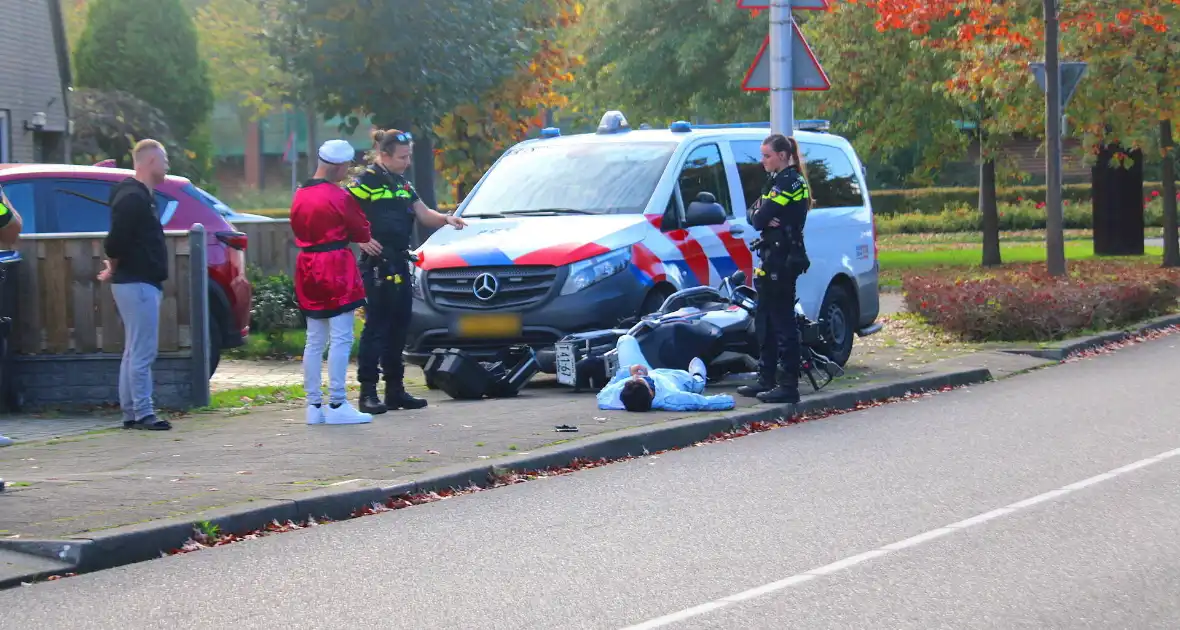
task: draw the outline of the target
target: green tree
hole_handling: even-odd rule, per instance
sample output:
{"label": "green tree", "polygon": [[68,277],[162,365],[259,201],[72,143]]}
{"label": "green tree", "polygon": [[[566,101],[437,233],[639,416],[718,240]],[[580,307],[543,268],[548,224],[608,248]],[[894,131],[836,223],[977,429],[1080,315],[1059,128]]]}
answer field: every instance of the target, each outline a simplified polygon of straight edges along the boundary
{"label": "green tree", "polygon": [[439,139],[439,145],[435,152],[435,166],[450,186],[456,203],[460,202],[483,174],[506,149],[526,138],[529,132],[543,124],[545,110],[565,106],[568,100],[557,89],[573,80],[572,69],[578,65],[579,59],[561,38],[584,11],[580,0],[531,0],[534,5],[527,23],[538,36],[533,45],[535,52],[514,74],[476,102],[465,104],[444,116],[434,130]]}
{"label": "green tree", "polygon": [[213,103],[206,62],[199,53],[196,31],[191,17],[179,0],[92,0],[88,3],[86,25],[78,41],[75,59],[77,85],[105,91],[120,90],[140,98],[163,112],[177,138],[184,142],[209,118]]}
{"label": "green tree", "polygon": [[742,92],[741,83],[768,31],[767,15],[752,16],[749,11],[737,8],[734,1],[715,2],[672,0],[600,0],[589,5],[577,29],[576,46],[587,61],[579,77],[575,102],[578,108],[598,112],[620,108],[634,125],[644,122],[663,125],[678,119],[737,120],[757,121],[768,119],[769,106],[765,93]]}
{"label": "green tree", "polygon": [[[466,102],[474,101],[514,73],[521,62],[532,55],[534,35],[525,20],[529,0],[441,0],[430,2],[341,3],[337,0],[279,0],[278,15],[286,22],[273,30],[277,46],[290,50],[284,61],[312,97],[322,115],[345,117],[353,128],[360,123],[360,115],[369,115],[377,125],[416,131],[414,165],[415,182],[428,203],[433,201],[433,172],[432,127],[446,114]],[[289,49],[292,42],[307,45],[303,50]]]}

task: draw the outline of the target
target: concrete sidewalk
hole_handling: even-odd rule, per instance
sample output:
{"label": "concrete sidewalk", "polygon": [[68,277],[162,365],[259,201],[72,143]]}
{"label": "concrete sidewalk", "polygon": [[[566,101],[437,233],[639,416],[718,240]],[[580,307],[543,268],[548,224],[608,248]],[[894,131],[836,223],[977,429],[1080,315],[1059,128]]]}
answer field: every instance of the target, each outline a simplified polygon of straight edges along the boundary
{"label": "concrete sidewalk", "polygon": [[[642,414],[598,411],[593,393],[575,394],[550,380],[528,386],[518,398],[469,402],[452,400],[437,392],[426,392],[432,404],[424,410],[387,413],[366,426],[305,426],[300,404],[272,405],[245,413],[227,412],[200,414],[174,419],[175,430],[161,433],[110,429],[40,442],[25,442],[0,450],[0,474],[10,485],[0,496],[0,536],[55,538],[165,518],[325,487],[367,483],[373,480],[408,481],[447,466],[478,464],[560,443],[627,428],[652,425],[692,415],[661,412]],[[823,394],[890,383],[947,370],[936,361],[917,369],[862,369],[823,390]],[[978,353],[959,357],[957,370],[988,366],[995,378],[1048,361],[998,353]],[[738,383],[728,382],[709,387],[712,392],[733,391]],[[557,432],[555,425],[577,425],[578,433]],[[752,407],[757,401],[738,397],[740,407]]]}

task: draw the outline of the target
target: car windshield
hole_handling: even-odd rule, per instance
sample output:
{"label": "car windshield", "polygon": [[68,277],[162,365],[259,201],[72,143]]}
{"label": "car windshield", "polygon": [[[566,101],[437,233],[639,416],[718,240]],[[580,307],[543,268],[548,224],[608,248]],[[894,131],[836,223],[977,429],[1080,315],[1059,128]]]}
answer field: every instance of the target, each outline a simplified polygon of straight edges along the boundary
{"label": "car windshield", "polygon": [[644,211],[677,144],[644,142],[589,142],[585,143],[541,143],[518,146],[505,155],[485,177],[462,211],[462,217],[496,217],[510,215],[578,214],[636,214]]}
{"label": "car windshield", "polygon": [[200,201],[207,206],[213,208],[223,217],[229,217],[235,215],[235,211],[215,197],[195,185],[189,184],[182,189],[192,197]]}

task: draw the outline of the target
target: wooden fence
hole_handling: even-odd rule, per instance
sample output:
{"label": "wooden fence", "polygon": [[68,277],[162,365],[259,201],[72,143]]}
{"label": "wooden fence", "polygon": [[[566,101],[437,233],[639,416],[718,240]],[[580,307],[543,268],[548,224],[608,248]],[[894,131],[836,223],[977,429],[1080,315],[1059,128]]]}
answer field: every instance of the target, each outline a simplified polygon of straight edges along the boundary
{"label": "wooden fence", "polygon": [[295,244],[289,219],[278,219],[271,222],[244,222],[235,224],[235,229],[247,234],[246,260],[248,265],[257,266],[266,276],[284,273],[293,277],[296,257],[299,251]]}
{"label": "wooden fence", "polygon": [[[18,248],[23,259],[18,276],[18,305],[15,324],[13,351],[19,355],[44,355],[120,353],[124,350],[123,327],[117,312],[109,284],[96,280],[105,259],[103,248],[104,232],[22,235]],[[191,353],[193,311],[192,270],[190,264],[192,246],[188,232],[170,231],[165,233],[168,253],[168,280],[164,283],[160,317],[159,348],[161,353]],[[203,260],[203,252],[198,252],[198,260]]]}
{"label": "wooden fence", "polygon": [[[277,219],[270,222],[245,222],[234,224],[236,229],[246,234],[248,239],[246,254],[247,264],[258,267],[265,275],[284,273],[290,276],[294,275],[295,263],[299,250],[295,243],[289,219]],[[417,226],[411,245],[419,243],[434,232]],[[353,243],[352,248],[356,256],[360,256],[359,247]]]}

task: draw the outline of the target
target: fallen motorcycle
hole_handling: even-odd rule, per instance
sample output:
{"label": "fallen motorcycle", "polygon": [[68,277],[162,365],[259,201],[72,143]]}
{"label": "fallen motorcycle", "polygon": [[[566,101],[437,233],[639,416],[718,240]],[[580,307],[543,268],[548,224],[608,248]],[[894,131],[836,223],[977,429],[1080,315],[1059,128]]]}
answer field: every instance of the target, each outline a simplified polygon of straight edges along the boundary
{"label": "fallen motorcycle", "polygon": [[[645,357],[653,368],[687,369],[688,361],[698,356],[707,364],[710,381],[717,381],[730,374],[756,372],[759,345],[754,324],[759,295],[754,288],[745,285],[745,272],[738,271],[723,281],[720,287],[699,286],[681,290],[668,297],[657,312],[643,316],[631,329],[609,329],[568,335],[555,344],[558,381],[576,389],[600,389],[619,368],[615,346],[618,338],[625,333],[635,337]],[[799,327],[802,355],[801,372],[817,392],[845,372],[831,358],[824,322],[814,322],[805,316],[800,303],[796,301],[795,312]]]}

